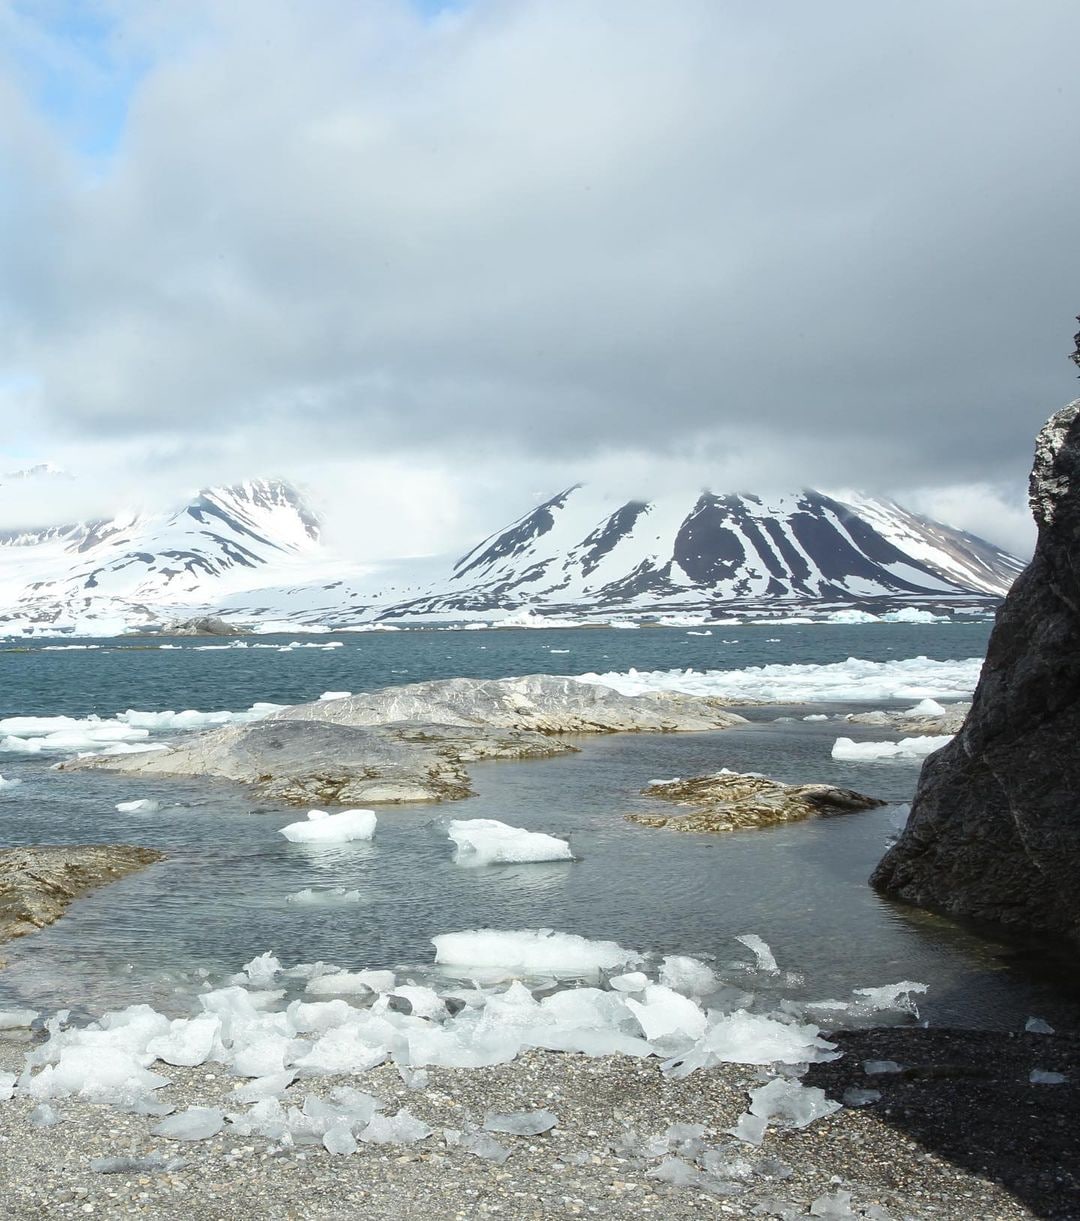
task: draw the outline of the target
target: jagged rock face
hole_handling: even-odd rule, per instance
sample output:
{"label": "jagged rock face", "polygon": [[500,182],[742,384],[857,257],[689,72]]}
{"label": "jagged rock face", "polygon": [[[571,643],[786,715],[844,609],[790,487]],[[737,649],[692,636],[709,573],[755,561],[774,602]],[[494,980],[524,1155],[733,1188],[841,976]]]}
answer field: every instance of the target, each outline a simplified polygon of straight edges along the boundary
{"label": "jagged rock face", "polygon": [[1038,436],[1029,500],[1040,532],[1034,557],[1000,608],[970,713],[957,738],[925,761],[906,829],[875,870],[870,883],[883,892],[912,903],[950,913],[1080,938],[1080,643],[1080,399],[1053,416]]}

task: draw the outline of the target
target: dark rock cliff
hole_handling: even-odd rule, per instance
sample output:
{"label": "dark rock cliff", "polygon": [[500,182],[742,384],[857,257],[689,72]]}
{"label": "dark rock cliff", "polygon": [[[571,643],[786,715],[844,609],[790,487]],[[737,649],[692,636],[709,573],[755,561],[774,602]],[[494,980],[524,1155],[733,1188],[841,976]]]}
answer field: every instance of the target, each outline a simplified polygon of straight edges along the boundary
{"label": "dark rock cliff", "polygon": [[1000,607],[971,711],[955,739],[926,760],[905,831],[876,868],[870,883],[880,891],[911,903],[954,914],[1063,935],[1080,942],[1080,403],[1078,399],[1052,417],[1038,435],[1029,499],[1039,532],[1035,555]]}

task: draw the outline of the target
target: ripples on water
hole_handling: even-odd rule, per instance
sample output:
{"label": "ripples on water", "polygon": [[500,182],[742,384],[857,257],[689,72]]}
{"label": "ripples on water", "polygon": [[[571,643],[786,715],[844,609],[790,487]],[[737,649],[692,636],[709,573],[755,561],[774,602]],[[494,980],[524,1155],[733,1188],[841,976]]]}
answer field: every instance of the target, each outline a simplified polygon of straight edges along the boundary
{"label": "ripples on water", "polygon": [[[207,978],[217,982],[268,948],[286,962],[323,960],[354,968],[431,963],[431,936],[467,927],[553,927],[660,953],[690,953],[725,962],[746,958],[733,936],[754,931],[770,942],[782,968],[802,974],[805,999],[844,997],[851,988],[914,979],[932,986],[922,1012],[933,1021],[1015,1029],[1032,1012],[1060,1025],[1076,1021],[1075,1002],[1052,986],[1006,968],[1006,950],[946,921],[887,903],[864,882],[903,817],[899,805],[758,832],[705,837],[627,824],[624,813],[647,806],[639,791],[651,779],[719,769],[756,770],[787,781],[827,780],[903,803],[912,795],[917,763],[835,763],[828,753],[840,730],[835,722],[776,722],[791,709],[759,709],[753,724],[715,734],[588,737],[577,741],[582,753],[544,760],[473,765],[475,798],[451,805],[384,807],[374,842],[319,846],[288,843],[276,830],[297,817],[296,809],[262,804],[238,786],[192,781],[151,783],[100,774],[52,772],[43,761],[0,755],[0,770],[25,782],[0,798],[3,838],[8,842],[134,842],[162,848],[168,860],[83,899],[57,925],[4,948],[10,965],[0,976],[0,1004],[76,1005],[92,1011],[142,999],[179,1013]],[[324,690],[374,686],[379,668],[410,669],[409,680],[456,672],[494,674],[556,669],[544,651],[557,646],[581,655],[575,669],[671,668],[686,635],[680,631],[366,635],[331,653],[220,652],[108,650],[0,657],[9,680],[2,714],[115,712],[126,707],[245,707],[257,699],[312,698]],[[784,629],[782,659],[762,639],[735,664],[892,656],[971,656],[985,645],[985,626]],[[578,862],[458,868],[441,822],[447,817],[493,818],[567,837]],[[303,888],[359,890],[359,902],[307,905],[288,901]],[[120,815],[115,803],[144,795],[162,802],[153,814]],[[716,645],[696,639],[694,665],[717,664]],[[846,736],[881,737],[881,731],[842,726]],[[40,662],[47,673],[43,691],[30,681]],[[168,666],[173,678],[166,691],[158,685]]]}

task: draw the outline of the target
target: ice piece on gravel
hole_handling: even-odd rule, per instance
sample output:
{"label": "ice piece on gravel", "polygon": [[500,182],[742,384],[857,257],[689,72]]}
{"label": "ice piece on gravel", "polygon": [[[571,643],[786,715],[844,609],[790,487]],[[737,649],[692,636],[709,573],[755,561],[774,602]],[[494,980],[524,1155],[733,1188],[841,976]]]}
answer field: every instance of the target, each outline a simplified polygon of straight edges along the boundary
{"label": "ice piece on gravel", "polygon": [[166,1118],[151,1131],[153,1135],[180,1141],[198,1141],[210,1138],[220,1132],[224,1124],[224,1113],[220,1108],[195,1106]]}
{"label": "ice piece on gravel", "polygon": [[338,1086],[331,1090],[330,1102],[344,1114],[354,1128],[368,1124],[377,1111],[383,1107],[382,1101],[373,1095],[350,1086]]}
{"label": "ice piece on gravel", "polygon": [[548,929],[500,930],[482,929],[445,934],[431,938],[436,950],[435,963],[446,965],[499,968],[524,974],[587,975],[641,963],[642,956],[611,941],[592,940],[573,934],[561,933]]}
{"label": "ice piece on gravel", "polygon": [[649,984],[645,989],[643,1002],[630,997],[626,1002],[626,1006],[635,1016],[646,1039],[650,1041],[665,1038],[674,1038],[692,1042],[698,1039],[704,1034],[707,1024],[707,1015],[693,1000],[665,986]]}
{"label": "ice piece on gravel", "polygon": [[230,1100],[239,1104],[254,1103],[270,1098],[280,1097],[296,1079],[298,1073],[293,1068],[280,1072],[257,1078],[235,1088],[230,1095]]}
{"label": "ice piece on gravel", "polygon": [[758,1160],[753,1167],[754,1172],[764,1178],[782,1180],[792,1177],[794,1173],[794,1168],[782,1159],[774,1156],[767,1156]]}
{"label": "ice piece on gravel", "polygon": [[[1047,1034],[1055,1034],[1055,1028],[1048,1024],[1045,1020],[1035,1017],[1029,1017],[1025,1024],[1025,1031],[1030,1033]],[[3,1021],[4,1015],[0,1013],[0,1029],[4,1028]]]}
{"label": "ice piece on gravel", "polygon": [[258,1102],[244,1114],[229,1114],[230,1133],[242,1137],[260,1135],[271,1140],[279,1140],[287,1133],[288,1129],[285,1112],[277,1098],[267,1098]]}
{"label": "ice piece on gravel", "polygon": [[865,1089],[854,1087],[849,1087],[842,1096],[843,1106],[858,1108],[872,1105],[881,1100],[881,1091],[872,1089]]}
{"label": "ice piece on gravel", "polygon": [[838,1188],[834,1193],[821,1195],[812,1201],[809,1211],[811,1216],[825,1218],[829,1221],[847,1221],[858,1216],[851,1207],[852,1193]]}
{"label": "ice piece on gravel", "polygon": [[157,800],[151,799],[138,799],[119,803],[115,807],[118,812],[125,813],[152,813],[160,810],[160,804]]}
{"label": "ice piece on gravel", "polygon": [[37,1011],[26,1009],[14,1009],[12,1010],[0,1010],[0,1031],[29,1028],[39,1015]]}
{"label": "ice piece on gravel", "polygon": [[350,1155],[356,1152],[358,1145],[347,1120],[342,1120],[332,1124],[323,1135],[322,1142],[327,1151],[336,1155]]}
{"label": "ice piece on gravel", "polygon": [[401,1109],[395,1116],[374,1115],[368,1124],[360,1134],[360,1139],[366,1143],[387,1144],[411,1144],[425,1139],[432,1134],[433,1129],[422,1121],[413,1116],[407,1109]]}
{"label": "ice piece on gravel", "polygon": [[767,1120],[776,1117],[784,1119],[792,1126],[801,1128],[820,1118],[827,1116],[841,1109],[840,1104],[827,1098],[822,1088],[803,1086],[799,1081],[778,1077],[765,1085],[750,1091],[751,1104],[749,1108],[751,1114],[763,1117]]}
{"label": "ice piece on gravel", "polygon": [[409,1002],[411,1012],[414,1016],[426,1018],[441,1018],[446,1016],[447,1012],[445,1004],[435,991],[428,987],[413,985],[400,985],[393,988],[392,996],[403,998]]}
{"label": "ice piece on gravel", "polygon": [[674,1156],[667,1156],[655,1167],[646,1172],[646,1177],[664,1182],[676,1187],[705,1189],[706,1176],[692,1164]]}
{"label": "ice piece on gravel", "polygon": [[502,1165],[511,1155],[511,1150],[497,1141],[485,1132],[474,1130],[459,1131],[452,1129],[444,1129],[444,1140],[449,1147],[459,1147],[476,1157]]}
{"label": "ice piece on gravel", "polygon": [[707,1173],[718,1179],[735,1180],[747,1180],[752,1178],[755,1167],[749,1160],[731,1149],[712,1148],[705,1151],[700,1158],[701,1165]]}
{"label": "ice piece on gravel", "polygon": [[744,1142],[756,1146],[761,1146],[767,1122],[766,1117],[753,1115],[747,1112],[741,1115],[734,1126],[725,1130],[729,1134]]}
{"label": "ice piece on gravel", "polygon": [[683,1077],[696,1070],[724,1062],[748,1064],[757,1064],[818,1062],[838,1058],[835,1045],[821,1038],[817,1025],[782,1022],[772,1017],[748,1013],[744,1008],[729,1014],[710,1013],[705,1033],[689,1051],[673,1057],[663,1064],[663,1071],[674,1077]]}
{"label": "ice piece on gravel", "polygon": [[129,1173],[133,1174],[152,1173],[171,1173],[185,1168],[190,1164],[185,1158],[175,1157],[167,1158],[162,1155],[154,1153],[143,1157],[127,1156],[99,1157],[90,1159],[89,1165],[91,1170],[97,1173],[108,1174]]}
{"label": "ice piece on gravel", "polygon": [[751,933],[737,936],[735,939],[752,951],[755,956],[757,969],[765,973],[776,973],[778,969],[778,964],[768,944],[757,934]]}
{"label": "ice piece on gravel", "polygon": [[429,1080],[429,1075],[426,1069],[415,1069],[403,1064],[398,1064],[397,1069],[399,1076],[406,1087],[411,1090],[420,1090],[427,1087]]}
{"label": "ice piece on gravel", "polygon": [[700,960],[685,956],[674,955],[664,958],[658,978],[661,984],[685,995],[700,998],[708,995],[718,989],[719,981],[713,970]]}
{"label": "ice piece on gravel", "polygon": [[541,1109],[531,1111],[503,1113],[489,1110],[484,1118],[483,1129],[490,1131],[522,1136],[538,1135],[555,1127],[558,1123],[558,1116],[550,1111]]}
{"label": "ice piece on gravel", "polygon": [[1031,1073],[1029,1079],[1030,1083],[1035,1084],[1055,1085],[1067,1083],[1068,1079],[1067,1076],[1058,1072],[1045,1070],[1035,1068]]}
{"label": "ice piece on gravel", "polygon": [[146,1046],[147,1054],[171,1065],[192,1067],[204,1063],[210,1055],[221,1029],[221,1020],[214,1015],[204,1014],[189,1020],[177,1019],[171,1022],[169,1034],[151,1039]]}
{"label": "ice piece on gravel", "polygon": [[862,1066],[865,1074],[871,1076],[877,1075],[894,1074],[902,1071],[902,1065],[895,1061],[882,1059],[870,1059],[862,1061]]}
{"label": "ice piece on gravel", "polygon": [[550,835],[518,828],[493,819],[450,820],[447,828],[449,837],[455,845],[454,863],[465,866],[479,866],[500,863],[532,863],[574,859],[568,842]]}
{"label": "ice piece on gravel", "polygon": [[372,810],[350,809],[333,814],[318,810],[309,811],[307,820],[291,823],[280,829],[280,834],[292,842],[317,843],[333,843],[372,840],[378,819]]}
{"label": "ice piece on gravel", "polygon": [[16,1074],[8,1072],[0,1072],[0,1101],[6,1101],[12,1098],[17,1078]]}
{"label": "ice piece on gravel", "polygon": [[43,1102],[33,1109],[27,1117],[30,1124],[37,1127],[51,1127],[63,1122],[63,1115],[47,1102]]}

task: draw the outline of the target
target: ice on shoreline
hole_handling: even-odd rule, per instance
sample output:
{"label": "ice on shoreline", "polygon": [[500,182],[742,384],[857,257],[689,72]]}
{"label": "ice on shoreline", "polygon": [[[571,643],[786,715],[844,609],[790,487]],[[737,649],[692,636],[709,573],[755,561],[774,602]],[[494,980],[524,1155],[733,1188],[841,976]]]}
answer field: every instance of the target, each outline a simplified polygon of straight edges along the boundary
{"label": "ice on shoreline", "polygon": [[875,761],[885,759],[901,759],[906,760],[923,759],[952,740],[952,735],[928,735],[904,738],[896,742],[858,741],[843,737],[837,739],[831,750],[831,757],[839,761],[860,762]]}
{"label": "ice on shoreline", "polygon": [[715,698],[737,704],[741,701],[789,703],[835,702],[839,703],[934,699],[959,700],[972,695],[982,666],[982,658],[940,661],[924,657],[879,662],[850,658],[843,662],[823,664],[776,664],[728,670],[683,670],[588,673],[576,676],[579,681],[609,686],[626,695],[665,691]]}

